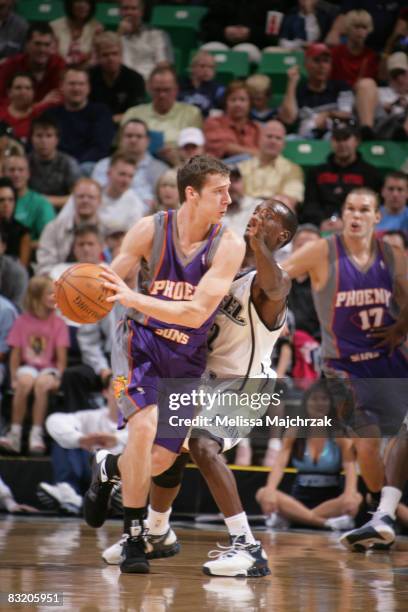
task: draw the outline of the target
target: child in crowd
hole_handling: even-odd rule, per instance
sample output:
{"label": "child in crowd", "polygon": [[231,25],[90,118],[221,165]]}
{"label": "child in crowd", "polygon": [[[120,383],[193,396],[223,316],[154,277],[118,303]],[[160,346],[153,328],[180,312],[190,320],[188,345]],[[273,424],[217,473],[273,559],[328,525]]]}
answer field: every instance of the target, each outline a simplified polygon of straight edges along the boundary
{"label": "child in crowd", "polygon": [[246,79],[246,84],[250,93],[251,105],[250,118],[256,121],[266,122],[276,117],[278,110],[277,108],[271,108],[269,102],[271,95],[271,80],[267,75],[255,74]]}
{"label": "child in crowd", "polygon": [[37,276],[30,280],[24,302],[24,312],[14,323],[10,331],[7,341],[11,348],[10,361],[11,386],[14,391],[10,431],[0,439],[0,450],[16,453],[21,453],[22,428],[27,409],[29,395],[33,392],[34,396],[32,415],[32,425],[29,437],[29,454],[42,455],[46,450],[43,437],[43,425],[47,409],[48,394],[59,389],[61,376],[66,366],[69,339],[67,327],[63,320],[55,313],[52,281],[46,277]]}

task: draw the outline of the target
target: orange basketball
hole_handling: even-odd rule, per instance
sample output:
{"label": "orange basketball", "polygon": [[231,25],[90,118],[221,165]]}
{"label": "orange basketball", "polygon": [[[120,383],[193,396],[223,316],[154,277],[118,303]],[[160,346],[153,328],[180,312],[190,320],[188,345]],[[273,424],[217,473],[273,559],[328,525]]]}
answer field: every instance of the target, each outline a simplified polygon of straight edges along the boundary
{"label": "orange basketball", "polygon": [[63,273],[55,283],[55,294],[57,305],[63,315],[72,321],[79,323],[95,323],[107,315],[111,310],[114,303],[105,301],[107,297],[114,293],[110,290],[105,288],[103,285],[105,281],[101,276],[103,269],[100,265],[84,263],[85,264],[75,264]]}

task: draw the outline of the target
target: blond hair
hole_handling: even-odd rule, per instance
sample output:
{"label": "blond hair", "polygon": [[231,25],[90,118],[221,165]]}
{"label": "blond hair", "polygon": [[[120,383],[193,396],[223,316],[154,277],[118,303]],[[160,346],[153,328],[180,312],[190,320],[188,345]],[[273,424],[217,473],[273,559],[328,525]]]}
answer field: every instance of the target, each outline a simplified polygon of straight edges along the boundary
{"label": "blond hair", "polygon": [[368,33],[372,32],[374,28],[373,24],[373,20],[370,14],[365,10],[352,10],[345,14],[344,21],[344,30],[346,35],[354,25],[358,24],[362,24],[366,25],[368,29]]}
{"label": "blond hair", "polygon": [[271,90],[271,79],[266,75],[259,74],[255,74],[247,78],[245,82],[251,93],[258,93],[269,94]]}
{"label": "blond hair", "polygon": [[99,54],[103,48],[107,48],[116,47],[122,50],[122,40],[120,36],[116,32],[108,31],[103,31],[95,36],[93,43],[96,53]]}
{"label": "blond hair", "polygon": [[39,318],[43,311],[43,298],[47,289],[53,287],[53,282],[48,276],[35,276],[30,279],[27,290],[24,297],[23,303],[23,307],[25,311],[34,316]]}

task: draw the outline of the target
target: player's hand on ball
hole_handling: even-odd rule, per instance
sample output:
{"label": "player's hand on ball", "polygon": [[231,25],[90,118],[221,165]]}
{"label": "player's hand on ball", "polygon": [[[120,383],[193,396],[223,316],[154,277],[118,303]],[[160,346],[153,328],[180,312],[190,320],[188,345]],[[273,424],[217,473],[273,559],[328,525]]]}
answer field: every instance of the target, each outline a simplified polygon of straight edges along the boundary
{"label": "player's hand on ball", "polygon": [[119,302],[127,308],[135,306],[136,293],[128,287],[124,281],[111,269],[105,268],[101,275],[105,280],[104,287],[115,292],[115,294],[106,298],[106,302]]}

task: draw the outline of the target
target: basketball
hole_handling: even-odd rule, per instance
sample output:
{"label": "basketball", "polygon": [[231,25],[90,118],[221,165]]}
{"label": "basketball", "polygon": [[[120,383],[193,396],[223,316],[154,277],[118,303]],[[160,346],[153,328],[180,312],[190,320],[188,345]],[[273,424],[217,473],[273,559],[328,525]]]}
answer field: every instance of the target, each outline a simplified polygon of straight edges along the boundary
{"label": "basketball", "polygon": [[100,265],[84,263],[85,264],[75,264],[65,271],[55,283],[55,289],[56,303],[62,314],[72,321],[79,323],[94,323],[105,317],[111,310],[114,304],[106,301],[107,297],[114,293],[103,286],[105,281],[101,275],[103,269]]}

